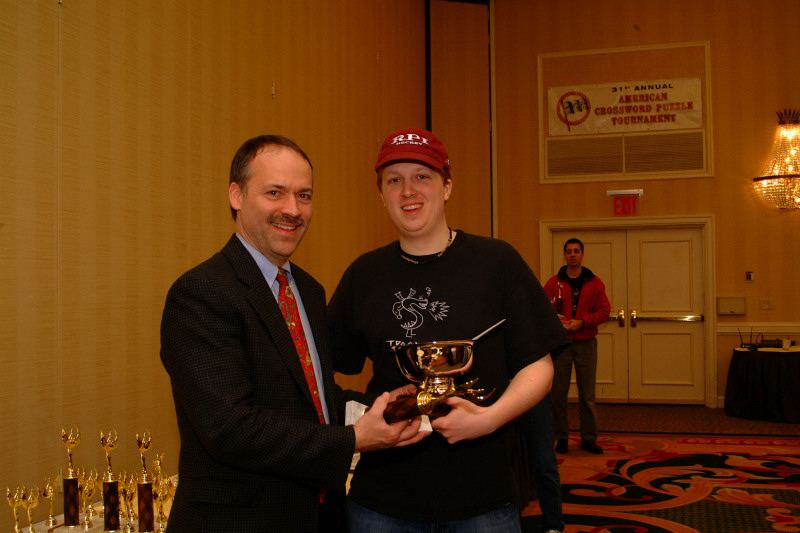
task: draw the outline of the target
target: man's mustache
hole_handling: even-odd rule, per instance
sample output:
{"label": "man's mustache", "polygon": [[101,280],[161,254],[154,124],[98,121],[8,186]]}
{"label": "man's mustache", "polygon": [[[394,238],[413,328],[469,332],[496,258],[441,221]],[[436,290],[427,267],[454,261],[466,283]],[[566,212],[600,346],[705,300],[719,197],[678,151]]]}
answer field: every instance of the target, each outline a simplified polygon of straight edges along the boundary
{"label": "man's mustache", "polygon": [[286,225],[290,225],[300,227],[304,227],[306,224],[304,220],[298,217],[283,216],[278,216],[270,217],[269,222],[272,223],[277,223]]}

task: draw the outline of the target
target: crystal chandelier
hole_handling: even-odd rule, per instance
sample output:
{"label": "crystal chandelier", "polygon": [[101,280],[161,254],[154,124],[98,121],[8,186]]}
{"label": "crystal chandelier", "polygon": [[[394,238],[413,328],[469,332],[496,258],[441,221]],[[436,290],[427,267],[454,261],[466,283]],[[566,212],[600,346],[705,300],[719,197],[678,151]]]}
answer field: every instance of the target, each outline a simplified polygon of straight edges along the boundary
{"label": "crystal chandelier", "polygon": [[770,205],[783,209],[800,209],[800,158],[798,152],[800,148],[800,110],[778,111],[779,125],[771,155],[760,177],[754,178],[754,188]]}

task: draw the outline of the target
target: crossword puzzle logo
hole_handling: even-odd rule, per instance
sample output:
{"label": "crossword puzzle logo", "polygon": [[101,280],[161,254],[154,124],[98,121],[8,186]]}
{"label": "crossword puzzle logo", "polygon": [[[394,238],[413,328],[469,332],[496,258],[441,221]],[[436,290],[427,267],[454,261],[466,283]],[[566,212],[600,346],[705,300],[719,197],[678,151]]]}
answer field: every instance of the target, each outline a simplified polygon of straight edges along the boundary
{"label": "crossword puzzle logo", "polygon": [[571,91],[560,97],[557,107],[557,115],[560,121],[569,127],[578,125],[584,122],[589,116],[591,108],[589,100],[584,94],[575,91]]}

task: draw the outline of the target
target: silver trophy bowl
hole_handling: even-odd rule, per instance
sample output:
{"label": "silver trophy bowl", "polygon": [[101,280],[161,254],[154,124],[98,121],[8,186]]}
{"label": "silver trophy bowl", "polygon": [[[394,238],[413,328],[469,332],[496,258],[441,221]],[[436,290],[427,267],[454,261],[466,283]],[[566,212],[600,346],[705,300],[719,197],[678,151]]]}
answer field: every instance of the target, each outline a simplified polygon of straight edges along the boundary
{"label": "silver trophy bowl", "polygon": [[435,341],[397,346],[393,346],[396,360],[402,374],[410,381],[420,383],[427,378],[444,377],[456,377],[467,373],[472,367],[473,340],[457,340],[455,341]]}

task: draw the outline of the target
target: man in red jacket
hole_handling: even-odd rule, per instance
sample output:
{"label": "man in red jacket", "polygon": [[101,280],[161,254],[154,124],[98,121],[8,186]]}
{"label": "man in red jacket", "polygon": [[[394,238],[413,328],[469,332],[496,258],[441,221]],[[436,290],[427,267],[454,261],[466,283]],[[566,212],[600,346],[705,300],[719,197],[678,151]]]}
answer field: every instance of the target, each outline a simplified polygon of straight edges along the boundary
{"label": "man in red jacket", "polygon": [[571,238],[564,245],[565,266],[545,284],[544,290],[553,303],[572,342],[554,362],[554,378],[551,392],[554,412],[556,452],[567,453],[569,427],[567,409],[569,387],[573,363],[575,368],[580,406],[580,427],[581,441],[580,448],[591,453],[602,454],[603,450],[597,444],[597,424],[595,406],[595,395],[597,360],[597,327],[608,319],[610,311],[610,303],[606,295],[604,283],[587,268],[583,267],[584,245],[579,239]]}

